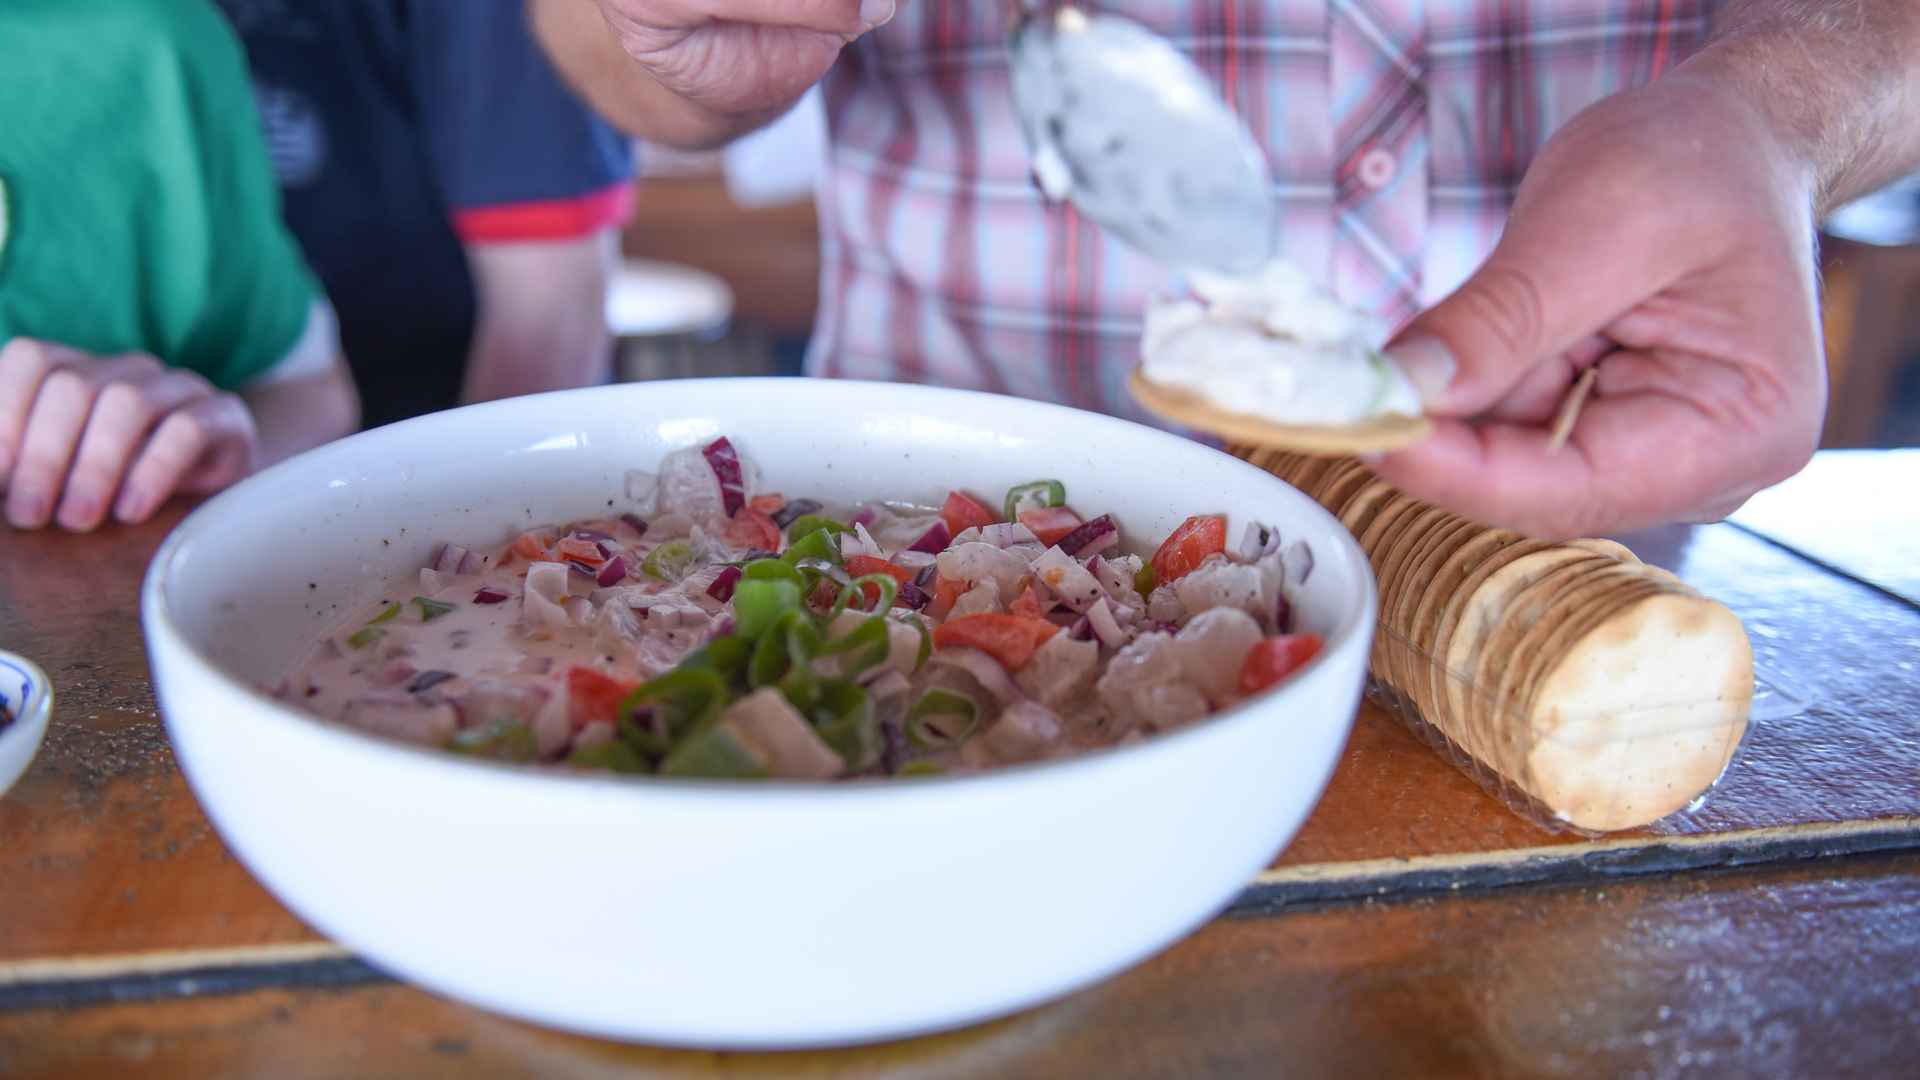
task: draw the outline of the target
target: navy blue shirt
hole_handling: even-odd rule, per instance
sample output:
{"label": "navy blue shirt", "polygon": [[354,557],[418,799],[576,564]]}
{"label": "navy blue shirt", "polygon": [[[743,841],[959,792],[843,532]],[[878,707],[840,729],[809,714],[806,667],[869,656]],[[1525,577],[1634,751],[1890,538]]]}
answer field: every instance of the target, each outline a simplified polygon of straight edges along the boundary
{"label": "navy blue shirt", "polygon": [[286,216],[341,318],[342,341],[361,391],[367,427],[455,405],[478,311],[463,245],[577,239],[626,219],[632,171],[629,143],[582,104],[561,81],[527,27],[522,0],[220,0],[247,48],[271,157],[283,191]]}

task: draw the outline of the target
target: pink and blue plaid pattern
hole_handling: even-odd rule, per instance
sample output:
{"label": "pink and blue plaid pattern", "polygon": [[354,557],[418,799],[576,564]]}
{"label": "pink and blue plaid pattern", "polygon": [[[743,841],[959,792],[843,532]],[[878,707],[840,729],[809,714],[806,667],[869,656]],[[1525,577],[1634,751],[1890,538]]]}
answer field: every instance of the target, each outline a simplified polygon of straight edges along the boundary
{"label": "pink and blue plaid pattern", "polygon": [[[1267,151],[1282,205],[1284,253],[1393,327],[1462,282],[1492,248],[1525,167],[1552,131],[1593,101],[1651,79],[1700,47],[1715,0],[1116,0],[1085,5],[1137,19],[1171,38],[1213,76]],[[922,382],[1016,394],[1144,419],[1123,389],[1136,358],[1146,300],[1174,286],[1167,275],[1067,208],[1044,203],[1029,178],[1029,162],[1009,105],[1004,0],[909,0],[892,23],[851,47],[824,85],[833,147],[820,195],[825,248],[821,308],[808,370],[830,376]]]}

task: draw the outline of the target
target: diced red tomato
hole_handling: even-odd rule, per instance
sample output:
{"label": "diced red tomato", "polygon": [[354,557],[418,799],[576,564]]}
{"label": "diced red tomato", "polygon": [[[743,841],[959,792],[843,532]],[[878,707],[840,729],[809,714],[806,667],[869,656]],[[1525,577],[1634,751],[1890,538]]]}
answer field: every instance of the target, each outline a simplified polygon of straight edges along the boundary
{"label": "diced red tomato", "polygon": [[[853,555],[846,559],[845,568],[849,575],[854,578],[878,574],[890,577],[902,585],[910,583],[914,577],[914,573],[906,568],[876,557],[865,555]],[[877,585],[870,583],[863,585],[864,607],[870,609],[880,601],[880,590]]]}
{"label": "diced red tomato", "polygon": [[1168,584],[1195,570],[1210,556],[1224,552],[1226,547],[1226,518],[1216,515],[1197,515],[1189,518],[1172,533],[1156,552],[1151,561],[1159,584]]}
{"label": "diced red tomato", "polygon": [[1243,663],[1240,678],[1240,689],[1243,694],[1254,694],[1272,687],[1284,681],[1318,654],[1324,644],[1318,636],[1310,634],[1295,634],[1267,638],[1250,649]]}
{"label": "diced red tomato", "polygon": [[786,506],[786,501],[783,495],[776,493],[770,493],[754,496],[747,504],[753,509],[765,514],[771,515],[779,513]]}
{"label": "diced red tomato", "polygon": [[807,598],[808,605],[819,611],[824,612],[832,608],[838,598],[840,587],[830,579],[824,578],[817,582]]}
{"label": "diced red tomato", "polygon": [[978,649],[991,656],[1010,672],[1017,672],[1029,662],[1035,652],[1059,631],[1059,627],[1048,621],[1009,614],[978,614],[948,620],[934,630],[935,647],[969,647]]}
{"label": "diced red tomato", "polygon": [[998,522],[998,516],[984,504],[963,492],[953,491],[948,495],[940,515],[952,534],[956,535],[968,528],[982,527]]}
{"label": "diced red tomato", "polygon": [[1029,583],[1017,595],[1013,602],[1007,606],[1012,614],[1028,618],[1039,619],[1044,618],[1046,610],[1049,605],[1044,602],[1033,584]]}
{"label": "diced red tomato", "polygon": [[1041,543],[1050,546],[1059,542],[1084,523],[1078,514],[1066,507],[1049,507],[1019,513],[1019,522],[1035,534]]}
{"label": "diced red tomato", "polygon": [[943,619],[950,613],[957,602],[969,589],[968,582],[948,579],[936,575],[934,583],[934,597],[928,609],[929,616],[937,620]]}
{"label": "diced red tomato", "polygon": [[553,561],[542,537],[535,533],[525,533],[518,537],[511,546],[511,551],[532,561]]}
{"label": "diced red tomato", "polygon": [[778,552],[780,548],[781,532],[778,526],[767,513],[748,505],[738,509],[730,519],[725,531],[728,542],[735,547],[745,549]]}
{"label": "diced red tomato", "polygon": [[621,704],[641,683],[618,679],[590,667],[574,666],[567,671],[568,716],[571,729],[577,732],[592,723],[617,723]]}
{"label": "diced red tomato", "polygon": [[608,560],[601,553],[599,546],[591,541],[568,537],[554,545],[553,551],[561,560],[578,563],[591,569],[601,567]]}

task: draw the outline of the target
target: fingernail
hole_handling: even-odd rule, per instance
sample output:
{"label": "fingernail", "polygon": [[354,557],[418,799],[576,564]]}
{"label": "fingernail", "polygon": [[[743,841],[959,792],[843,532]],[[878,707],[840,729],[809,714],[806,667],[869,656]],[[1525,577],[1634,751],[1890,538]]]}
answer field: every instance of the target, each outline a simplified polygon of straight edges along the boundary
{"label": "fingernail", "polygon": [[130,494],[122,497],[118,502],[114,510],[115,515],[121,522],[130,524],[135,523],[141,518],[144,507],[143,502],[137,497]]}
{"label": "fingernail", "polygon": [[897,10],[896,0],[861,0],[860,15],[864,31],[871,31],[885,25],[893,19]]}
{"label": "fingernail", "polygon": [[1375,451],[1357,453],[1355,456],[1362,464],[1370,466],[1378,464],[1384,460],[1386,456],[1385,452]]}
{"label": "fingernail", "polygon": [[25,489],[15,489],[8,501],[9,520],[15,525],[24,528],[37,528],[46,524],[50,513],[49,498],[37,492]]}
{"label": "fingernail", "polygon": [[98,514],[98,503],[93,498],[69,494],[60,507],[59,518],[62,526],[70,530],[79,531],[89,529],[96,523]]}
{"label": "fingernail", "polygon": [[1397,342],[1387,350],[1387,354],[1399,365],[1419,393],[1424,404],[1431,406],[1443,400],[1458,371],[1458,366],[1449,348],[1436,337],[1416,336]]}

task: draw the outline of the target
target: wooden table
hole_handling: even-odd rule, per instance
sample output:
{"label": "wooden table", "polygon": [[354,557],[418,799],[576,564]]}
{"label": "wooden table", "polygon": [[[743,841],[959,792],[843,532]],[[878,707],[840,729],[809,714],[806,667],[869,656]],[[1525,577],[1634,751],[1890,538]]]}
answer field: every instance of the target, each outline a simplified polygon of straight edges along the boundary
{"label": "wooden table", "polygon": [[[183,509],[148,527],[83,537],[9,534],[0,539],[0,643],[36,658],[56,681],[58,704],[44,750],[0,808],[0,1074],[212,1076],[883,1076],[1588,1075],[1910,1075],[1920,1050],[1920,670],[1920,611],[1899,582],[1870,580],[1875,568],[1920,566],[1920,461],[1864,455],[1822,461],[1818,488],[1783,486],[1754,521],[1627,537],[1638,552],[1726,602],[1745,618],[1764,666],[1812,699],[1801,716],[1757,725],[1722,783],[1702,805],[1644,832],[1595,841],[1545,832],[1511,814],[1377,709],[1365,706],[1328,793],[1297,839],[1216,922],[1138,969],[1064,1001],[978,1029],[894,1045],[826,1054],[746,1056],[673,1052],[592,1042],[489,1016],[397,984],[312,933],[263,891],[222,846],[184,784],[158,719],[136,619],[138,582],[148,556]],[[1779,501],[1818,498],[1854,468],[1876,470],[1872,528],[1906,555],[1863,562],[1802,556],[1764,523],[1796,520]]]}

